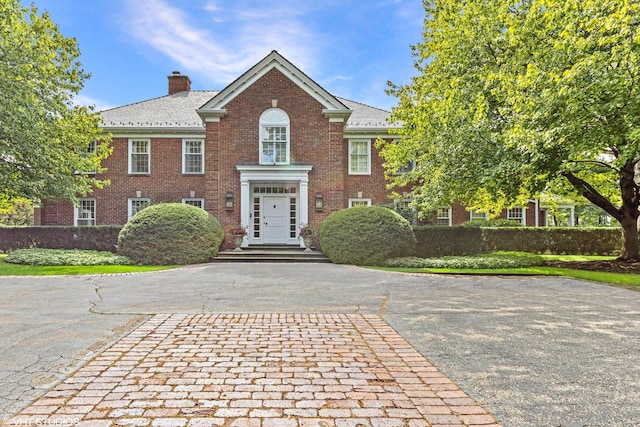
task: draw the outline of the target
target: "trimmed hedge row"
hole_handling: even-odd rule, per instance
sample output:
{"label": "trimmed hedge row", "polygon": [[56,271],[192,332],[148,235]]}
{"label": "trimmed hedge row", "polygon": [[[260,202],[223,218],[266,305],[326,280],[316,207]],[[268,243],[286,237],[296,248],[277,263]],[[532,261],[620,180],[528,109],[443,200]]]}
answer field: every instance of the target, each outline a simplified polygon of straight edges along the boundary
{"label": "trimmed hedge row", "polygon": [[78,227],[68,226],[11,227],[0,227],[0,252],[8,252],[12,250],[36,247],[50,249],[73,249],[92,250],[116,252],[117,239],[122,226],[118,225],[111,225],[107,226]]}
{"label": "trimmed hedge row", "polygon": [[414,227],[414,233],[418,242],[415,255],[419,257],[429,257],[471,255],[496,251],[515,251],[537,253],[588,255],[619,255],[621,244],[621,230],[616,228],[586,228],[508,227],[504,228],[498,227],[481,228],[469,227],[425,227]]}

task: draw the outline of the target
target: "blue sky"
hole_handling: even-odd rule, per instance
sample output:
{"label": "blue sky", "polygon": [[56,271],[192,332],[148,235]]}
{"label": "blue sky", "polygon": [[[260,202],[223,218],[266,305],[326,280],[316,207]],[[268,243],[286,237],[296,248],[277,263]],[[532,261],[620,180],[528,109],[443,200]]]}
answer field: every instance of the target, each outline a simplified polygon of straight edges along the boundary
{"label": "blue sky", "polygon": [[[92,75],[78,98],[78,103],[95,105],[100,110],[165,95],[167,88],[167,77],[175,69],[192,79],[192,89],[220,90],[274,49],[279,52],[332,94],[388,110],[396,104],[396,99],[386,95],[387,81],[405,85],[415,73],[410,46],[420,41],[424,14],[422,0],[109,0],[32,0],[40,11],[47,10],[64,35],[77,38],[82,54],[80,60],[85,70]],[[31,0],[22,0],[23,5],[31,4]]]}

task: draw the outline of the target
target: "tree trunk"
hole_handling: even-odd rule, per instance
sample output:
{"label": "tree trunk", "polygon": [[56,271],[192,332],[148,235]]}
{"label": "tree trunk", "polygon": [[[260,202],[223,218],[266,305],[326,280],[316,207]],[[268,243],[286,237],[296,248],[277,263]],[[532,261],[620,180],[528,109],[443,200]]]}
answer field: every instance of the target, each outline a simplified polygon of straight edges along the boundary
{"label": "tree trunk", "polygon": [[617,260],[634,261],[640,261],[640,245],[638,235],[637,218],[630,217],[624,219],[621,221],[622,229],[622,238],[623,242],[620,256]]}

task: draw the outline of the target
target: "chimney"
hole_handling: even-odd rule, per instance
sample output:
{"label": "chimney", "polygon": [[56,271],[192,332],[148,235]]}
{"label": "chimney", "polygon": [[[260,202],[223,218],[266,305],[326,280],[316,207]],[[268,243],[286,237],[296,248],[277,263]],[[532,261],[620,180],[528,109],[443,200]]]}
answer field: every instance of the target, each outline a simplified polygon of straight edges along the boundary
{"label": "chimney", "polygon": [[181,75],[179,71],[173,71],[172,75],[168,76],[168,94],[171,95],[179,92],[186,91],[190,91],[191,81],[188,76]]}

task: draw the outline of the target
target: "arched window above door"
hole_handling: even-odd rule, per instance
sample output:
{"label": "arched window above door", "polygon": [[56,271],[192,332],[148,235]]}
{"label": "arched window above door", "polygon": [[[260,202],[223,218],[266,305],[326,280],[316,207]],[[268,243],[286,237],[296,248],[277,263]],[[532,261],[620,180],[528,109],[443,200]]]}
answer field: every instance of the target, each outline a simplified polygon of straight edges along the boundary
{"label": "arched window above door", "polygon": [[260,164],[267,165],[288,165],[289,161],[290,141],[289,142],[290,128],[290,122],[289,117],[286,112],[278,108],[271,108],[262,113],[259,120],[260,126]]}

